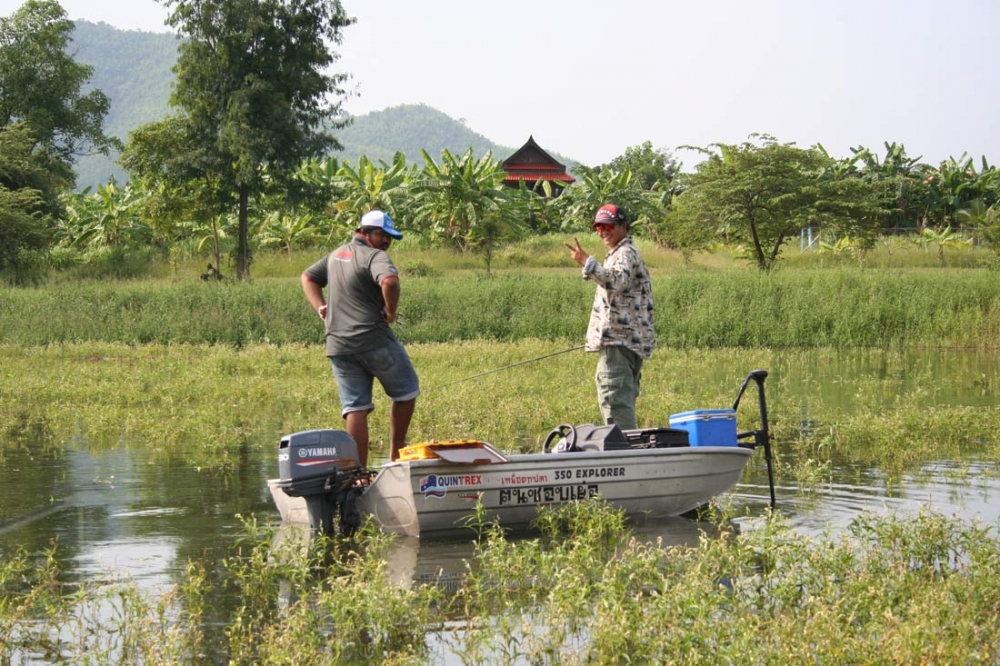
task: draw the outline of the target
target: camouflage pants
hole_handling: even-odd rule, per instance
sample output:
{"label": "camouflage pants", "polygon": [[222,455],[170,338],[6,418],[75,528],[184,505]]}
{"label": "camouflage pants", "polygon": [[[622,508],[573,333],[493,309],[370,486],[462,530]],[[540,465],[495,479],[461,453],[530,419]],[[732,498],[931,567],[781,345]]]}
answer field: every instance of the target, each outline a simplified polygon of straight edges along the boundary
{"label": "camouflage pants", "polygon": [[640,390],[640,382],[643,359],[624,346],[609,346],[601,348],[595,377],[599,404],[602,416],[606,424],[614,423],[624,430],[635,429],[637,425],[635,406]]}

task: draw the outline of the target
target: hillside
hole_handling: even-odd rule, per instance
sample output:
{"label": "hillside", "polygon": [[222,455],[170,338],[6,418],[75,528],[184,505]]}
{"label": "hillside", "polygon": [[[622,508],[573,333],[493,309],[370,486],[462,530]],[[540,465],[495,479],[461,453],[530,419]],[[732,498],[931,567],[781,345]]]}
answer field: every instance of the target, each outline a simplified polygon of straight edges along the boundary
{"label": "hillside", "polygon": [[[119,30],[107,24],[78,21],[72,47],[77,60],[95,67],[91,85],[108,94],[112,105],[104,127],[108,133],[127,141],[129,132],[142,125],[165,117],[170,111],[168,104],[173,77],[171,69],[176,60],[177,38],[170,34]],[[410,162],[421,163],[420,150],[424,149],[437,160],[443,148],[460,155],[471,147],[478,157],[489,151],[498,159],[507,158],[518,146],[500,146],[442,112],[422,104],[397,106],[354,117],[349,126],[334,133],[344,148],[333,156],[356,163],[359,156],[366,155],[375,161],[390,162],[397,151],[402,151]],[[78,189],[93,188],[114,176],[120,182],[127,181],[127,175],[115,162],[116,155],[109,157],[96,155],[80,158],[77,164]],[[551,151],[553,156],[570,165],[574,162]]]}
{"label": "hillside", "polygon": [[503,158],[511,154],[517,147],[501,147],[441,112],[426,105],[401,105],[352,118],[351,125],[334,133],[345,149],[334,154],[338,159],[356,162],[359,156],[364,155],[375,161],[382,160],[390,164],[396,151],[402,151],[410,162],[423,163],[419,151],[424,148],[436,160],[443,149],[460,154],[471,148],[478,157],[491,150],[495,158]]}
{"label": "hillside", "polygon": [[[176,59],[177,37],[168,34],[137,31],[121,31],[107,24],[77,21],[73,40],[74,56],[79,62],[90,65],[95,69],[91,84],[109,96],[112,108],[105,120],[105,132],[127,142],[129,132],[143,124],[161,119],[167,114],[171,83],[173,79],[172,67]],[[115,156],[107,157],[97,155],[81,158],[77,164],[77,184],[79,189],[107,182],[112,173],[121,182],[128,180],[123,171],[114,161]]]}

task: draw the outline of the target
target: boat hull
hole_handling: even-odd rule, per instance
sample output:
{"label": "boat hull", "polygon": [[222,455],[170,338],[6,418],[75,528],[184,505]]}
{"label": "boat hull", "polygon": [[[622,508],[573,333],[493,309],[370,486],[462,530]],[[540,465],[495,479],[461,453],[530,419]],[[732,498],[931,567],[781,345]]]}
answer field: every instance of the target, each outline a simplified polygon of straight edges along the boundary
{"label": "boat hull", "polygon": [[[733,487],[740,479],[753,450],[741,447],[679,447],[585,452],[512,455],[504,464],[454,464],[438,459],[385,463],[358,502],[363,514],[371,515],[381,530],[411,536],[444,536],[466,530],[479,502],[490,520],[496,519],[505,528],[526,528],[537,516],[539,506],[554,506],[598,495],[633,518],[662,518],[679,515],[698,507]],[[283,521],[291,523],[310,523],[304,499],[287,496],[274,479],[268,484]]]}

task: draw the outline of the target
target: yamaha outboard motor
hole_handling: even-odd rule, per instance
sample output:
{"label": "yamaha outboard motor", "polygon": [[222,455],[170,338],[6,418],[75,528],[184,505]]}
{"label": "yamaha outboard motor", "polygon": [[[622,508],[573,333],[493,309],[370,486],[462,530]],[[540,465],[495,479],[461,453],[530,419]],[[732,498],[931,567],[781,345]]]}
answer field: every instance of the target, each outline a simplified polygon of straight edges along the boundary
{"label": "yamaha outboard motor", "polygon": [[[337,430],[309,430],[285,436],[280,441],[278,453],[279,477],[278,486],[290,497],[303,497],[306,502],[311,527],[315,533],[333,535],[333,520],[339,506],[341,514],[341,531],[347,532],[358,526],[345,523],[345,509],[352,510],[354,497],[361,492],[356,483],[366,473],[360,466],[357,445],[347,433]],[[352,520],[346,522],[356,522],[357,516],[351,515]]]}

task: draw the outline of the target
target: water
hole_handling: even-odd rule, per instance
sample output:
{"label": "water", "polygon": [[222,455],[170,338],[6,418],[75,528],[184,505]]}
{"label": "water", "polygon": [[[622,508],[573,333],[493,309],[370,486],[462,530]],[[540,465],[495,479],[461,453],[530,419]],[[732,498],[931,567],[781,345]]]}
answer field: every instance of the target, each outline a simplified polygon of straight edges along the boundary
{"label": "water", "polygon": [[[0,469],[0,546],[5,550],[20,545],[35,552],[57,541],[61,565],[71,579],[97,579],[124,574],[153,591],[172,585],[190,559],[222,559],[243,529],[242,517],[255,516],[262,522],[278,520],[264,481],[276,474],[276,442],[263,435],[250,445],[236,470],[223,476],[184,465],[153,462],[141,445],[99,454],[27,441],[9,450]],[[971,352],[849,350],[817,368],[800,352],[776,355],[769,382],[769,401],[773,413],[798,420],[802,428],[820,427],[809,416],[821,404],[848,414],[863,393],[880,386],[885,409],[892,409],[900,399],[919,399],[929,405],[991,406],[998,404],[998,362],[995,355]],[[1000,483],[985,462],[972,458],[960,460],[927,460],[918,471],[888,485],[879,470],[846,466],[831,468],[828,479],[808,489],[784,485],[777,488],[779,509],[794,528],[816,535],[840,531],[863,511],[915,513],[925,507],[950,515],[996,523],[1000,517]],[[472,555],[468,541],[428,542],[401,540],[389,557],[396,580],[425,582],[442,570],[461,573],[463,559]],[[740,518],[735,521],[740,529],[752,529],[769,502],[765,477],[745,479],[728,497]],[[651,538],[661,537],[668,543],[696,543],[699,526],[677,519],[643,530]],[[714,381],[708,376],[678,378],[685,382]]]}

